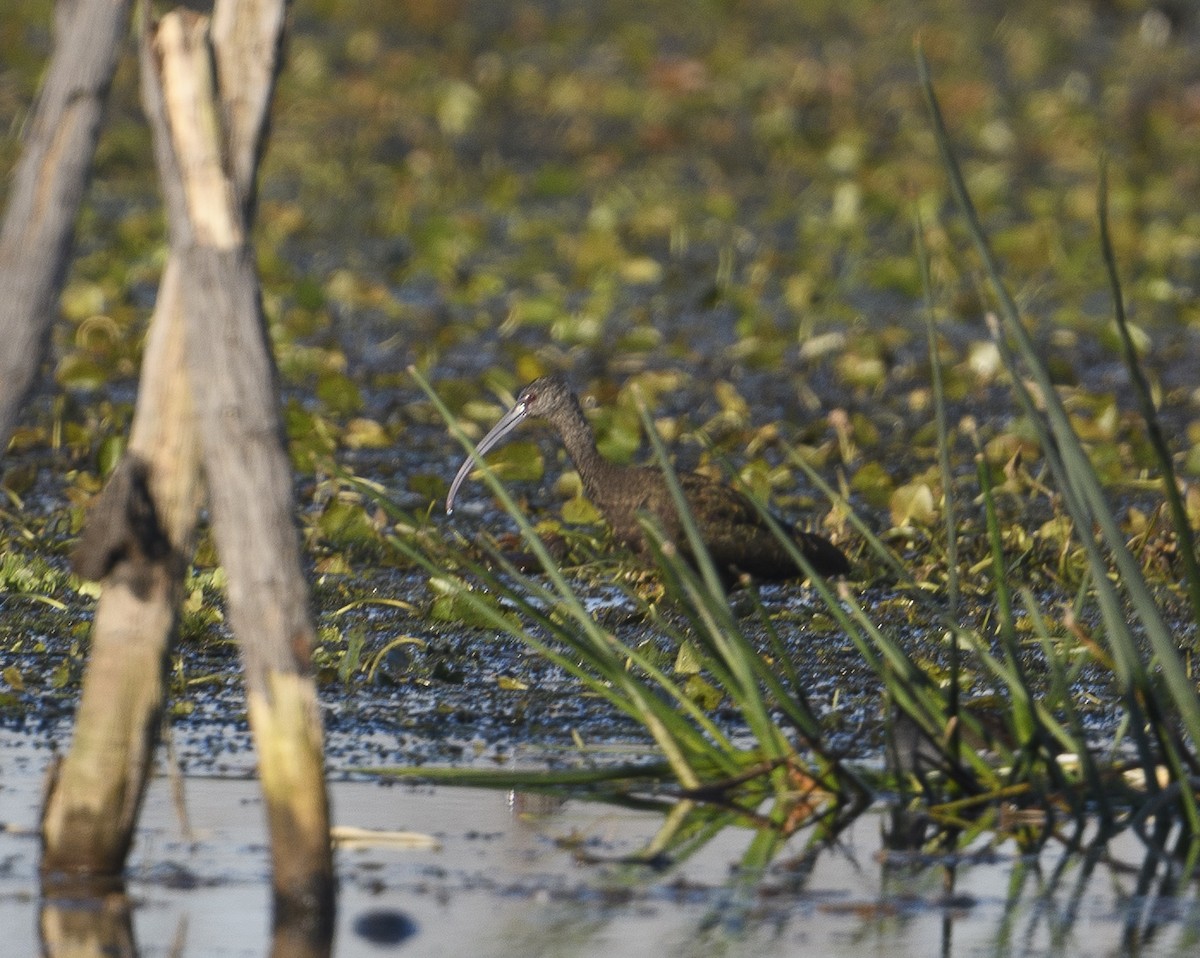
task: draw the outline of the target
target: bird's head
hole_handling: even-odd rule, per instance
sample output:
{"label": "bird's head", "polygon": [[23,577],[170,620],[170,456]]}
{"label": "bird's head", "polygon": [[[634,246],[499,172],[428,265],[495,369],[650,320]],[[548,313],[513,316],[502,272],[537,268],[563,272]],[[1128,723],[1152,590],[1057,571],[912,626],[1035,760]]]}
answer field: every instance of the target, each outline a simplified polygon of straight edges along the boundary
{"label": "bird's head", "polygon": [[506,417],[518,414],[518,422],[528,418],[545,418],[553,422],[561,411],[571,409],[577,402],[564,377],[556,373],[538,378],[524,387],[517,395],[513,408]]}
{"label": "bird's head", "polygon": [[454,500],[459,488],[479,459],[497,445],[524,421],[530,418],[544,418],[557,426],[579,406],[563,375],[553,374],[538,378],[520,390],[513,405],[477,445],[474,456],[467,458],[462,464],[451,484],[445,506],[447,514],[452,514]]}

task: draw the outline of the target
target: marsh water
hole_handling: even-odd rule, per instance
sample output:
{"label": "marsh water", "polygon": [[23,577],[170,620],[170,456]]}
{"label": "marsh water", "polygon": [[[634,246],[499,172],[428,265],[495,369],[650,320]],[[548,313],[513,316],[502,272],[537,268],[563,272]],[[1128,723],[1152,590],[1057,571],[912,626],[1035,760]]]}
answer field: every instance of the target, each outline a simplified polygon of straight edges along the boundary
{"label": "marsh water", "polygon": [[[332,784],[335,823],[384,832],[413,831],[424,839],[407,848],[373,841],[338,848],[339,918],[333,953],[342,958],[388,954],[493,958],[626,955],[883,956],[898,958],[989,956],[1193,955],[1200,944],[1200,905],[1192,885],[1175,890],[1160,878],[1136,838],[1122,838],[1095,861],[1050,846],[1037,855],[1022,855],[1008,843],[947,858],[882,856],[883,814],[866,813],[830,848],[785,853],[765,875],[747,877],[734,868],[749,839],[744,830],[727,829],[685,860],[655,869],[620,862],[644,847],[662,823],[662,814],[580,800],[550,801],[500,791],[342,780]],[[184,781],[187,832],[166,776],[152,782],[125,893],[131,912],[128,944],[118,954],[256,958],[270,954],[268,866],[256,783],[245,777],[190,776]],[[59,912],[114,910],[119,903],[44,899],[36,893],[37,821],[40,778],[49,751],[28,736],[0,735],[0,918],[6,956],[38,954],[40,923],[60,920]],[[76,917],[74,946],[89,938]]]}
{"label": "marsh water", "polygon": [[[884,800],[826,846],[798,834],[762,875],[740,870],[751,832],[727,827],[684,857],[631,864],[663,826],[664,808],[383,781],[354,770],[380,766],[545,767],[645,751],[647,738],[515,641],[437,611],[437,590],[387,545],[388,522],[338,476],[353,472],[445,537],[504,527],[493,500],[477,486],[452,527],[436,511],[461,452],[404,369],[415,363],[476,437],[500,416],[502,399],[534,375],[563,370],[592,400],[605,454],[637,459],[641,428],[627,387],[636,383],[681,466],[728,461],[790,517],[822,522],[861,559],[865,551],[782,455],[780,436],[839,486],[933,592],[941,587],[924,302],[911,233],[917,209],[930,228],[936,316],[953,421],[969,422],[1007,489],[1000,516],[1015,531],[1013,576],[1051,610],[1073,596],[1053,567],[1052,498],[983,324],[983,285],[952,219],[912,66],[913,37],[921,35],[985,221],[1106,482],[1132,518],[1152,512],[1146,448],[1112,336],[1093,223],[1097,156],[1111,156],[1115,244],[1162,413],[1188,477],[1200,474],[1200,315],[1194,196],[1200,185],[1200,15],[1187,3],[930,0],[696,4],[692,0],[494,3],[296,0],[262,179],[255,242],[282,389],[319,639],[316,651],[337,825],[428,835],[409,848],[375,842],[340,846],[337,955],[641,955],[992,956],[1193,955],[1200,946],[1197,892],[1128,832],[1089,858],[1050,841],[1033,854],[991,833],[948,858],[895,851]],[[164,230],[131,49],[118,72],[46,379],[4,463],[0,600],[0,954],[37,954],[45,926],[79,928],[79,941],[145,957],[271,954],[266,848],[234,645],[223,621],[218,556],[204,539],[189,577],[169,701],[172,748],[151,787],[123,896],[45,901],[37,884],[37,810],[49,756],[68,743],[95,592],[69,575],[66,555],[129,427],[144,331],[165,253]],[[880,684],[801,585],[767,589],[762,597],[836,749],[867,765],[880,761]],[[0,12],[0,157],[8,171],[52,40],[52,4],[27,0]],[[545,436],[514,444],[505,475],[535,518],[570,523],[570,466]],[[869,561],[855,594],[936,669],[930,635]],[[656,638],[603,580],[630,572],[606,556],[584,573],[594,613],[630,642]],[[1078,674],[1090,732],[1101,747],[1120,723],[1103,669]],[[972,479],[974,448],[962,441],[954,471]],[[1178,605],[1167,611],[1184,639],[1195,633]],[[970,614],[985,620],[991,595],[971,594]],[[182,802],[166,769],[182,775]]]}

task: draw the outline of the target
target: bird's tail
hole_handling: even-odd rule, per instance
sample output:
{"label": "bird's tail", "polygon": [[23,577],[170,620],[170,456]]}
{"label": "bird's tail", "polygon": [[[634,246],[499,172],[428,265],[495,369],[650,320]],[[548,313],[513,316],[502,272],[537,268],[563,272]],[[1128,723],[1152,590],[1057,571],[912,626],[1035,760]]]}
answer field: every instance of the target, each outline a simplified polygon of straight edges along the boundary
{"label": "bird's tail", "polygon": [[795,537],[804,555],[819,573],[824,576],[849,575],[852,565],[846,555],[835,545],[827,539],[818,534],[800,530],[795,530]]}

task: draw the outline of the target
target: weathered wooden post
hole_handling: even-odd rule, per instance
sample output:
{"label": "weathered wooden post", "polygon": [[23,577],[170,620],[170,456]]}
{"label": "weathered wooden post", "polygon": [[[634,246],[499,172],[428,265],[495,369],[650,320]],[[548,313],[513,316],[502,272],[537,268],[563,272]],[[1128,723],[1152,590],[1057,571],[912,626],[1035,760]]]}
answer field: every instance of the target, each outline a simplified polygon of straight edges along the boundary
{"label": "weathered wooden post", "polygon": [[130,0],[74,0],[59,18],[55,49],[27,131],[9,192],[0,238],[0,372],[0,452],[7,448],[18,412],[30,395],[41,369],[51,324],[58,315],[58,299],[69,261],[75,222],[90,172],[105,101],[129,19]]}
{"label": "weathered wooden post", "polygon": [[333,888],[319,711],[308,663],[313,634],[291,501],[291,478],[278,411],[278,395],[248,233],[255,170],[273,84],[285,10],[285,0],[217,0],[211,48],[208,19],[186,11],[170,12],[154,30],[144,24],[141,45],[143,94],[168,211],[172,251],[153,319],[128,455],[93,509],[76,559],[82,572],[102,578],[104,585],[74,741],[48,799],[43,824],[44,872],[118,873],[128,849],[161,711],[163,670],[186,559],[190,556],[202,473],[208,494],[214,534],[227,574],[229,617],[243,654],[249,715],[257,747],[272,848],[277,919],[301,917],[321,931],[331,927]]}
{"label": "weathered wooden post", "polygon": [[153,44],[162,86],[154,90],[155,71],[144,67],[144,91],[169,211],[173,246],[178,255],[187,334],[187,358],[215,538],[227,574],[229,618],[242,650],[249,716],[256,743],[271,836],[277,903],[284,909],[332,902],[332,874],[320,720],[314,685],[308,667],[313,637],[291,499],[291,472],[278,411],[278,393],[243,210],[245,197],[224,164],[205,18],[178,11],[162,19]]}

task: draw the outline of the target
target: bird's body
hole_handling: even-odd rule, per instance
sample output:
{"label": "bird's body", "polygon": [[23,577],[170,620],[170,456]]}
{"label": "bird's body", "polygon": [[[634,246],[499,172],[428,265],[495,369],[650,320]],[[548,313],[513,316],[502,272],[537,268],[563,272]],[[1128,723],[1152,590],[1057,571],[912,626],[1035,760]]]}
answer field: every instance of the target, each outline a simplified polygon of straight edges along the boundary
{"label": "bird's body", "polygon": [[[539,417],[548,421],[561,438],[581,478],[585,492],[611,526],[614,538],[645,555],[649,549],[638,514],[655,516],[666,537],[686,553],[686,536],[663,472],[651,467],[622,466],[609,462],[598,452],[593,433],[576,398],[561,376],[545,376],[529,384],[520,393],[515,404],[477,446],[477,455],[483,455],[527,418]],[[753,502],[736,489],[696,473],[683,473],[677,478],[703,541],[718,569],[725,574],[746,573],[758,579],[785,579],[804,575],[782,542],[776,537]],[[822,536],[797,530],[790,533],[797,547],[821,575],[841,575],[850,572],[850,563],[842,551]],[[450,513],[457,490],[471,470],[473,459],[465,460],[452,484],[445,504]]]}

